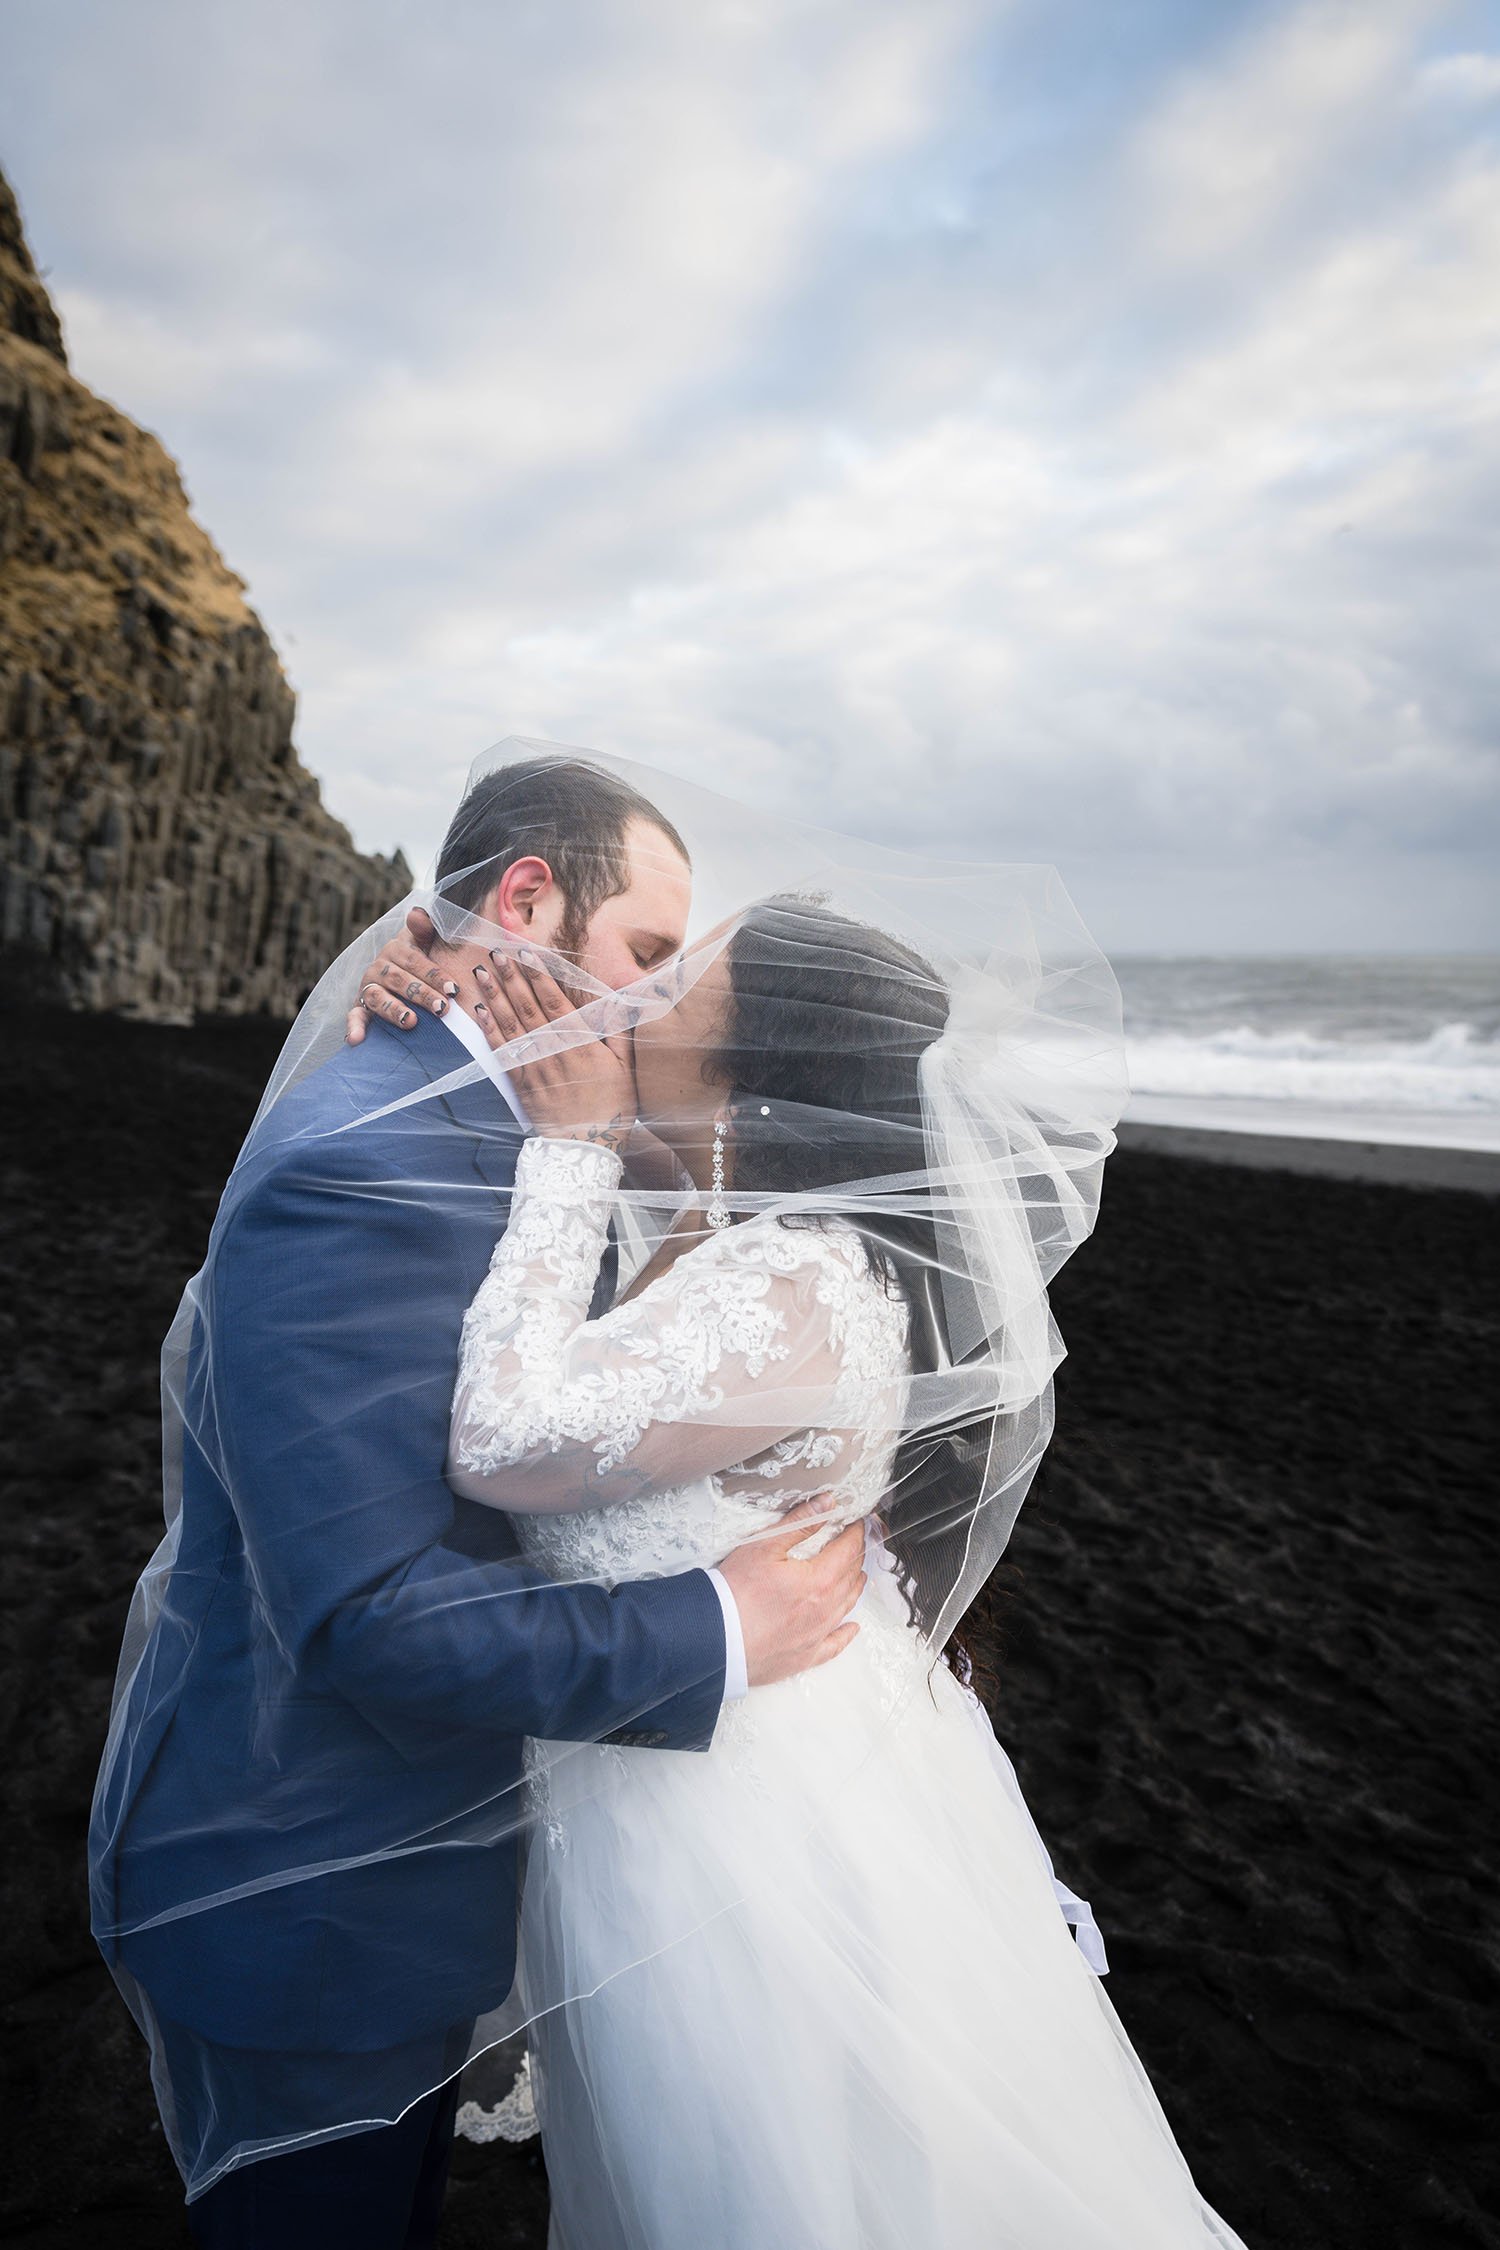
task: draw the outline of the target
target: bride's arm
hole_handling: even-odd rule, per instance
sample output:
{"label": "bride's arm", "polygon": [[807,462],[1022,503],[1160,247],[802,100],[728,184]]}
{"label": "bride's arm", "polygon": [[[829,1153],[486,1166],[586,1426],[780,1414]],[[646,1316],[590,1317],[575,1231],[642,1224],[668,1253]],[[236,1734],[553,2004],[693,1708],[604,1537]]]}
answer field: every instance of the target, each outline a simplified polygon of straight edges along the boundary
{"label": "bride's arm", "polygon": [[522,1149],[507,1231],[465,1319],[450,1431],[449,1480],[462,1496],[517,1512],[565,1512],[600,1507],[736,1465],[790,1433],[817,1425],[839,1371],[828,1309],[816,1285],[819,1246],[803,1234],[769,1242],[766,1228],[708,1244],[681,1257],[642,1294],[594,1321],[588,1319],[622,1165],[613,1150],[585,1140],[536,1138]]}

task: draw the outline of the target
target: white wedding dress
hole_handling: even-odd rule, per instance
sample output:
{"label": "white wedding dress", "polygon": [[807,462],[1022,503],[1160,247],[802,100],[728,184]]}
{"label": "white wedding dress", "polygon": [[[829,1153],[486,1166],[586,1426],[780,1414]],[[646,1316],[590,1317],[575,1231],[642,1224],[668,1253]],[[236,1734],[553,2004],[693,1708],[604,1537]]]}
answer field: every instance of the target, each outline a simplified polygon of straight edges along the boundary
{"label": "white wedding dress", "polygon": [[[858,1637],[831,1665],[725,1706],[708,1753],[539,1744],[532,1764],[539,1819],[523,1886],[520,1979],[534,2005],[533,2072],[553,2195],[553,2250],[1225,2250],[1240,2239],[1201,2199],[1143,2070],[1084,1951],[1097,1940],[1085,1908],[1057,1884],[1014,1777],[978,1706],[914,1632],[892,1573],[873,1568]],[[584,1142],[531,1140],[521,1155],[510,1226],[465,1323],[452,1462],[459,1487],[514,1510],[526,1550],[555,1576],[617,1582],[716,1562],[806,1491],[836,1489],[841,1520],[869,1519],[884,1491],[907,1373],[907,1316],[849,1226],[748,1221],[701,1245],[604,1318],[588,1320],[620,1168],[612,1154]],[[769,1386],[820,1398],[817,1432],[767,1434],[754,1407]],[[743,1412],[742,1466],[730,1468],[736,1410]]]}

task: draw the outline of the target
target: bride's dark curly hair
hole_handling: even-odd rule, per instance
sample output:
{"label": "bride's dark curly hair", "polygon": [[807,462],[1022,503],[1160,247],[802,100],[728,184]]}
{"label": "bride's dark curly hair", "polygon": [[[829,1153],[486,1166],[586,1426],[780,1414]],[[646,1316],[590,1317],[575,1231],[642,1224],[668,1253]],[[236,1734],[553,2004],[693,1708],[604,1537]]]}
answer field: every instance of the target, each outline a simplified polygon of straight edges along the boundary
{"label": "bride's dark curly hair", "polygon": [[[949,1005],[948,989],[928,961],[889,934],[851,920],[816,899],[788,895],[766,900],[746,914],[726,948],[731,996],[723,1040],[702,1066],[708,1082],[726,1087],[734,1134],[734,1188],[774,1196],[923,1173],[928,1163],[919,1074],[921,1056],[945,1031]],[[881,1509],[893,1541],[951,1542],[960,1548],[988,1457],[991,1415],[949,1434],[909,1438],[897,1451],[891,1490]],[[847,1217],[863,1237],[874,1268],[910,1304],[912,1366],[918,1375],[952,1363],[942,1299],[939,1250],[933,1220],[904,1195],[900,1210],[861,1209],[853,1193]],[[995,1686],[992,1671],[956,1633],[947,1642],[954,1668],[983,1692]],[[788,1215],[783,1224],[817,1224],[815,1217]]]}

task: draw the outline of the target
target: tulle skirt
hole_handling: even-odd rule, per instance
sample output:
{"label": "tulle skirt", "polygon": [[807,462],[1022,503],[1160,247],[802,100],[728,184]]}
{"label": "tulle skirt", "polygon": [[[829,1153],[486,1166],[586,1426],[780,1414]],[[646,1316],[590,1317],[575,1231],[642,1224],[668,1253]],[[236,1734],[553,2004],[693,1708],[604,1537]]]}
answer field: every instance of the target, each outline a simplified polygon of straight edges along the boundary
{"label": "tulle skirt", "polygon": [[861,1606],[861,1635],[833,1665],[727,1707],[707,1755],[594,1747],[549,1768],[545,1817],[528,1865],[522,1904],[521,1980],[534,2007],[532,2069],[553,2197],[552,2250],[1101,2250],[1230,2250],[1240,2239],[1202,2200],[1115,2012],[1064,1920],[1041,1846],[989,1724],[945,1667],[931,1668],[888,1581],[873,1580]]}

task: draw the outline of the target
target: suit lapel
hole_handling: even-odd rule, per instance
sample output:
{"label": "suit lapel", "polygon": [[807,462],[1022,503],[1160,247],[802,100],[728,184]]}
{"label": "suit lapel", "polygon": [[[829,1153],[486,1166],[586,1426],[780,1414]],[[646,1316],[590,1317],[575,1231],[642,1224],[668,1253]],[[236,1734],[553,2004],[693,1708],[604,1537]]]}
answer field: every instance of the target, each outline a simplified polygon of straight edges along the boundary
{"label": "suit lapel", "polygon": [[[525,1132],[490,1079],[481,1075],[471,1081],[448,1090],[437,1097],[464,1140],[473,1169],[485,1183],[499,1194],[508,1195],[514,1184],[515,1167]],[[434,1084],[471,1065],[473,1060],[438,1018],[419,1012],[417,1024],[411,1032],[394,1032],[383,1026],[374,1027],[408,1046],[422,1078]]]}

